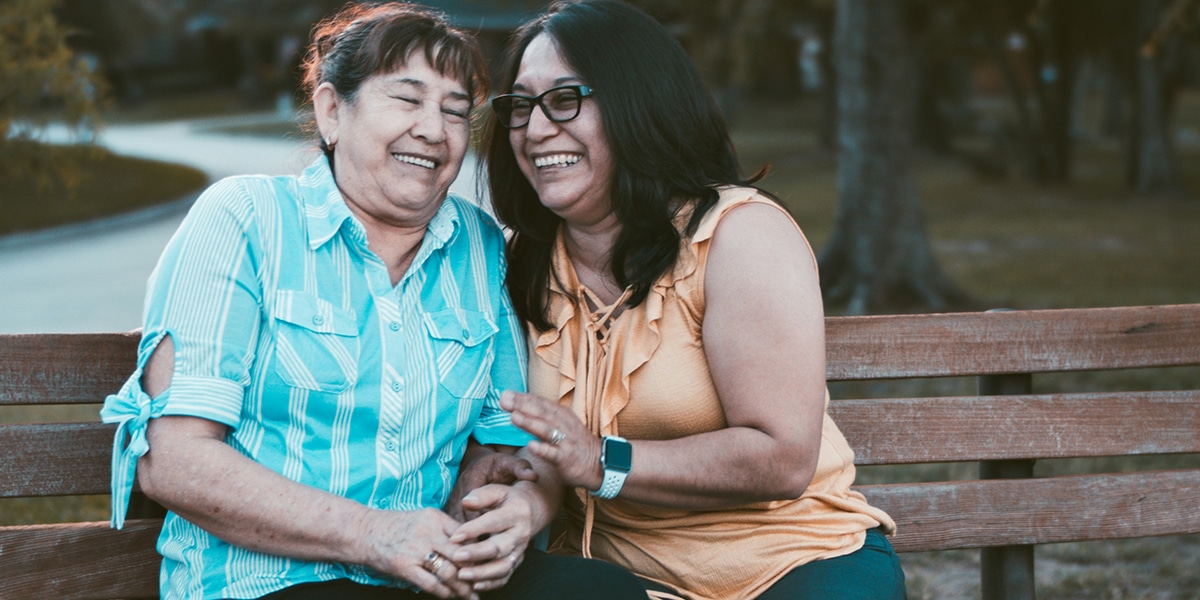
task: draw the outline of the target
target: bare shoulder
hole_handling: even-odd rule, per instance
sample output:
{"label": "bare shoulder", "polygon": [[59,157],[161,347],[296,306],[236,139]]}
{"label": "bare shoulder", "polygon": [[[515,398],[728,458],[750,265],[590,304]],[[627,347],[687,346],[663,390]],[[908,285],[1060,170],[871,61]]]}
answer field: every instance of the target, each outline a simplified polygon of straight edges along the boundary
{"label": "bare shoulder", "polygon": [[782,207],[760,202],[752,202],[733,207],[722,217],[713,234],[710,243],[708,270],[710,274],[720,274],[723,269],[732,268],[737,270],[762,268],[773,270],[780,268],[798,268],[802,271],[812,270],[812,252],[806,239],[790,216]]}

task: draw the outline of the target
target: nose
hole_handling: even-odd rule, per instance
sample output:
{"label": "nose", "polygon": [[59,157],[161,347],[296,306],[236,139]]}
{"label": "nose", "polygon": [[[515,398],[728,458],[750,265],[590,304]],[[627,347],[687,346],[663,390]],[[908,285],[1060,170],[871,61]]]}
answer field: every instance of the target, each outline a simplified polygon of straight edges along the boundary
{"label": "nose", "polygon": [[539,104],[531,111],[529,123],[526,126],[526,134],[529,139],[534,141],[538,141],[552,136],[560,130],[560,124],[551,121],[546,113],[546,109]]}
{"label": "nose", "polygon": [[413,135],[431,144],[439,143],[445,140],[447,135],[445,120],[438,103],[426,102],[422,110],[412,128]]}

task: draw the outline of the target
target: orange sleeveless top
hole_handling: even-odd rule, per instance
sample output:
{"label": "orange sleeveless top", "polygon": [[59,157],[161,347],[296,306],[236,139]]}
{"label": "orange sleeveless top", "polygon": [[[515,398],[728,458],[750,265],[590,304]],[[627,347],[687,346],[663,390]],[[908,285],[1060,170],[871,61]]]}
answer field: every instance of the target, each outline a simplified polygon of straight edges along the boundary
{"label": "orange sleeveless top", "polygon": [[[751,188],[722,188],[719,202],[703,219],[692,239],[684,239],[675,267],[658,280],[644,302],[621,313],[599,337],[611,307],[593,313],[569,259],[560,233],[554,255],[548,315],[553,329],[531,335],[529,391],[571,407],[593,433],[636,439],[672,439],[727,427],[725,417],[707,366],[701,334],[705,308],[703,289],[709,242],[721,218],[732,208],[748,202],[780,207]],[[552,552],[597,557],[622,566],[637,574],[672,587],[689,600],[755,598],[796,566],[812,561],[848,554],[862,547],[867,529],[881,526],[891,534],[895,523],[850,487],[856,477],[852,450],[826,411],[817,470],[806,492],[796,499],[751,504],[723,510],[693,511],[646,505],[620,499],[598,500],[580,488],[566,497],[567,527],[551,547]]]}

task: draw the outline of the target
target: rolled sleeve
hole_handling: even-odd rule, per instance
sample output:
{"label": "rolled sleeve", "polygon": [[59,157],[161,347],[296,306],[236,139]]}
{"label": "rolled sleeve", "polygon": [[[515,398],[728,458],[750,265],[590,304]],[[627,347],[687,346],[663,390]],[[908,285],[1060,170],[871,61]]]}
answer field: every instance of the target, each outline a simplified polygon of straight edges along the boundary
{"label": "rolled sleeve", "polygon": [[[112,488],[112,526],[122,528],[135,476],[137,460],[149,450],[145,429],[150,419],[166,415],[201,417],[234,428],[238,426],[260,326],[260,284],[257,277],[252,248],[255,236],[252,205],[245,190],[230,179],[211,186],[199,199],[165,249],[148,284],[142,338],[137,369],[118,393],[108,397],[100,414],[104,422],[118,424],[113,451]],[[150,357],[166,337],[170,337],[175,351],[170,388],[152,400],[141,386],[141,376]]]}

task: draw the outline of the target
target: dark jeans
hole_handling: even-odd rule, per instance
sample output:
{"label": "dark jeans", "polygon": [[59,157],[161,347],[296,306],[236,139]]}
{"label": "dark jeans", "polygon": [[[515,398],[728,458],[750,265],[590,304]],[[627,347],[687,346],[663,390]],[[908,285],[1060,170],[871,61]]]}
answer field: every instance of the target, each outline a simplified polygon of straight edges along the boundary
{"label": "dark jeans", "polygon": [[[645,600],[646,595],[640,579],[623,569],[601,561],[574,557],[549,555],[536,550],[528,550],[523,562],[503,589],[483,594],[484,600],[600,600],[628,598]],[[265,596],[262,600],[424,600],[429,600],[432,596],[408,590],[365,585],[346,580],[301,584]]]}
{"label": "dark jeans", "polygon": [[[795,568],[759,596],[757,600],[906,600],[905,577],[896,554],[885,536],[877,529],[868,530],[863,547],[849,555],[816,561]],[[653,582],[645,582],[647,589],[669,592],[674,591]]]}

